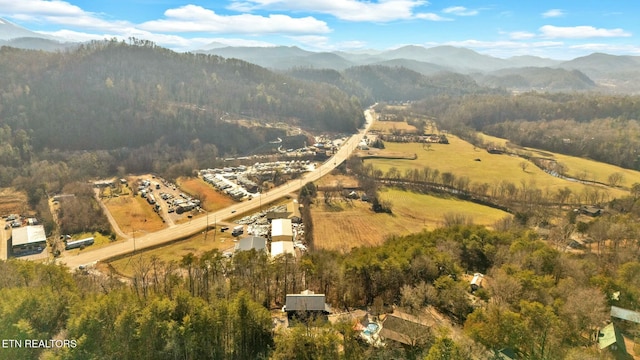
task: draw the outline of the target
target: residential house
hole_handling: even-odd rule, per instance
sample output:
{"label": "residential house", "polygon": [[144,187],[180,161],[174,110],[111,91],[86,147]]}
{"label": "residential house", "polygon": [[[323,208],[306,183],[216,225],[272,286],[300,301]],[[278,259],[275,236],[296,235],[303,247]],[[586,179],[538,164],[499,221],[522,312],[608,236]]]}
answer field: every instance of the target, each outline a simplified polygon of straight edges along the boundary
{"label": "residential house", "polygon": [[327,317],[331,312],[329,305],[325,303],[325,294],[316,294],[309,290],[305,290],[300,294],[287,294],[285,304],[283,308],[290,320],[294,318],[304,321],[310,319],[327,319]]}

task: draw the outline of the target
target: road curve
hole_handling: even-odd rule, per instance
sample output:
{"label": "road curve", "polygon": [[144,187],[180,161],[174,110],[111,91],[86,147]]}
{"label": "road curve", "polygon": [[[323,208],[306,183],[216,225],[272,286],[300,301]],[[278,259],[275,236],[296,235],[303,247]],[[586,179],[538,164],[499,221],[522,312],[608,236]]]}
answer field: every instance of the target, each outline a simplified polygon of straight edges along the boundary
{"label": "road curve", "polygon": [[261,203],[270,203],[292,192],[299,190],[304,184],[318,180],[324,175],[328,173],[348,158],[363,138],[373,122],[373,110],[367,109],[364,113],[366,122],[365,127],[348,139],[334,155],[312,172],[307,173],[300,178],[273,189],[261,195],[261,201],[248,201],[236,204],[219,211],[209,213],[208,217],[200,217],[189,222],[148,234],[129,239],[91,250],[86,249],[76,254],[69,255],[65,253],[55,261],[61,264],[66,264],[70,269],[74,269],[81,265],[89,264],[134,252],[134,251],[160,245],[201,232],[205,229],[209,220],[213,219],[217,222],[227,221],[235,217],[239,214],[254,211],[259,208]]}

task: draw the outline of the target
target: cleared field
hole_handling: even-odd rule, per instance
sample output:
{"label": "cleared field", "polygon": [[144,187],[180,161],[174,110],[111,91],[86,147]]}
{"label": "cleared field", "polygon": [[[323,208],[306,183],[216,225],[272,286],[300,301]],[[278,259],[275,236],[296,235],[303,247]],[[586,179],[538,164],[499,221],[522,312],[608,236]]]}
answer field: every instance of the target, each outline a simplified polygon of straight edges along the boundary
{"label": "cleared field", "polygon": [[233,199],[223,194],[216,191],[212,186],[208,184],[200,178],[179,178],[177,181],[177,185],[183,190],[190,195],[200,199],[202,208],[209,212],[219,210],[236,203]]}
{"label": "cleared field", "polygon": [[180,261],[185,254],[192,253],[198,256],[205,252],[213,249],[217,249],[223,252],[234,247],[234,243],[233,238],[228,231],[223,233],[219,230],[223,224],[219,223],[216,230],[210,230],[206,235],[206,240],[204,232],[188,239],[155,249],[128,256],[121,259],[110,262],[110,264],[119,274],[130,277],[133,275],[136,268],[136,264],[139,264],[141,259],[148,261],[154,256],[165,262],[176,261]]}
{"label": "cleared field", "polygon": [[0,191],[0,216],[12,214],[23,214],[28,207],[27,202],[27,197],[25,193],[17,191],[12,188],[2,188]]}
{"label": "cleared field", "polygon": [[157,231],[167,227],[163,220],[158,214],[154,212],[153,207],[147,203],[145,199],[138,196],[134,197],[130,195],[104,199],[103,202],[111,214],[122,231],[126,233],[137,234]]}
{"label": "cleared field", "polygon": [[[510,215],[503,211],[453,198],[443,198],[394,189],[387,189],[382,191],[380,195],[382,200],[391,201],[393,214],[374,213],[371,209],[371,204],[356,200],[350,205],[346,202],[330,207],[320,204],[312,208],[312,215],[314,227],[314,246],[318,248],[336,250],[342,252],[348,252],[355,247],[380,245],[389,235],[401,235],[418,232],[424,229],[433,229],[441,226],[445,215],[450,213],[463,214],[472,219],[475,224],[490,226],[498,220]],[[319,195],[318,204],[322,201]]]}
{"label": "cleared field", "polygon": [[358,182],[356,178],[344,175],[338,175],[330,174],[325,176],[324,176],[315,183],[319,187],[327,186],[328,187],[332,187],[340,185],[344,187],[358,187]]}
{"label": "cleared field", "polygon": [[[566,172],[567,176],[589,180],[604,183],[608,183],[608,177],[612,174],[617,172],[623,174],[623,178],[620,185],[628,188],[634,183],[640,182],[640,172],[628,169],[621,168],[617,166],[582,158],[560,154],[550,152],[533,148],[526,148],[520,148],[531,152],[536,156],[546,157],[554,159],[558,162],[566,166]],[[481,136],[486,143],[492,142],[497,145],[502,146],[507,146],[508,140],[491,136],[482,133]]]}
{"label": "cleared field", "polygon": [[372,126],[370,130],[377,131],[384,133],[391,133],[396,131],[407,132],[416,132],[417,128],[405,122],[393,121],[376,121]]}
{"label": "cleared field", "polygon": [[[525,170],[520,166],[525,160],[516,156],[490,154],[484,149],[478,148],[450,134],[448,137],[450,144],[433,144],[428,148],[423,148],[422,144],[412,143],[385,143],[386,150],[392,152],[417,153],[417,160],[392,159],[370,159],[364,160],[386,173],[390,168],[394,167],[402,173],[408,169],[421,169],[426,166],[440,171],[440,173],[449,172],[458,177],[468,177],[472,183],[480,183],[497,184],[506,180],[518,186],[522,184],[529,186],[533,185],[537,187],[553,193],[562,188],[567,187],[575,194],[583,193],[592,186],[565,180],[549,175],[529,162]],[[607,191],[610,198],[625,196],[629,192],[618,189],[599,187],[600,191]]]}

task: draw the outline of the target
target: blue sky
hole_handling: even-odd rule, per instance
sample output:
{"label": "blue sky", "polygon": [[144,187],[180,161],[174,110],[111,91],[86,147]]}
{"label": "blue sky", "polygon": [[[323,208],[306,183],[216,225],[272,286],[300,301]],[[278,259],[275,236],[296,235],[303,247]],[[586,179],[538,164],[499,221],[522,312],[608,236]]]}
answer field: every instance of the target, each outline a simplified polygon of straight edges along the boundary
{"label": "blue sky", "polygon": [[280,45],[295,46],[314,51],[354,51],[370,49],[385,50],[411,44],[425,46],[450,45],[470,48],[481,53],[504,58],[519,55],[532,55],[561,59],[568,59],[596,52],[615,54],[640,55],[640,22],[635,17],[640,9],[640,2],[633,1],[521,0],[464,0],[458,1],[394,0],[218,0],[210,1],[184,0],[0,0],[0,17],[32,30],[74,41],[95,39],[136,37],[153,41],[159,45],[179,51],[202,49],[213,43],[237,46],[267,46]]}

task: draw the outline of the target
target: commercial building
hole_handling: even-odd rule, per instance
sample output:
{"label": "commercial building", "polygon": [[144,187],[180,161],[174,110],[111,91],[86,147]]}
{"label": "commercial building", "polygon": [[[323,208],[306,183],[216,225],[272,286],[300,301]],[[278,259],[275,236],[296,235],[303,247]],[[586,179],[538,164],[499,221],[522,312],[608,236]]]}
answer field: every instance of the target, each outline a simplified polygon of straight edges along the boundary
{"label": "commercial building", "polygon": [[293,241],[293,234],[292,223],[291,219],[273,219],[271,226],[271,239],[273,242],[282,241]]}
{"label": "commercial building", "polygon": [[34,253],[42,252],[46,247],[46,237],[44,227],[40,224],[35,226],[28,226],[14,229],[12,232],[11,241],[11,248],[14,256],[19,256]]}

